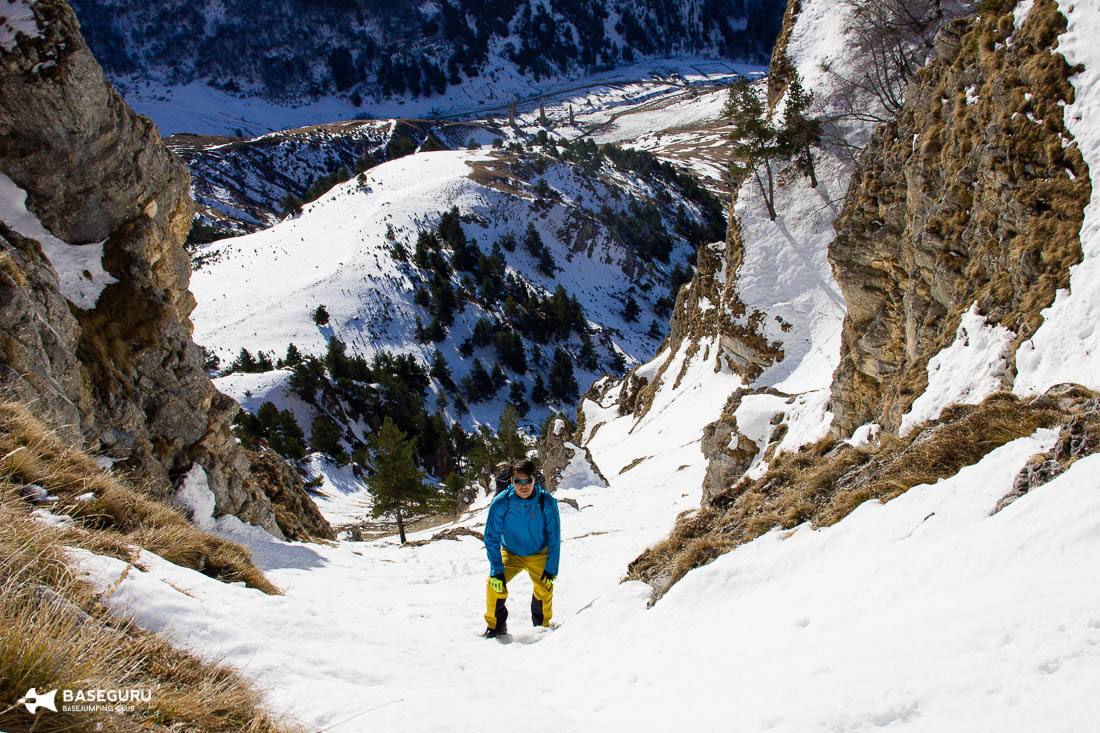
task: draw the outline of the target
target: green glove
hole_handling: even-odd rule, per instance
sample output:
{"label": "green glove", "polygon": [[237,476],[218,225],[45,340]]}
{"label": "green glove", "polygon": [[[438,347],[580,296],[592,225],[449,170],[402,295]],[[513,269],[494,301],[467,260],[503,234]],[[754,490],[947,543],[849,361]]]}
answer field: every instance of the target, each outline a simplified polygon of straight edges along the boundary
{"label": "green glove", "polygon": [[552,588],[557,576],[555,575],[551,575],[543,571],[541,578],[542,582],[548,587],[552,589]]}
{"label": "green glove", "polygon": [[503,593],[505,590],[505,584],[503,576],[490,576],[488,580],[489,585],[496,593]]}

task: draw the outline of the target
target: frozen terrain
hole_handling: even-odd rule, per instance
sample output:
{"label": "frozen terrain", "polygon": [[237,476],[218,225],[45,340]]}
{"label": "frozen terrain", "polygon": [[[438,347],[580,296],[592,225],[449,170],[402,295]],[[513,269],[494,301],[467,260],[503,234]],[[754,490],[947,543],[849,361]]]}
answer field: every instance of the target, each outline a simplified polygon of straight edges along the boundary
{"label": "frozen terrain", "polygon": [[[328,546],[276,542],[228,517],[219,519],[220,532],[251,545],[258,563],[286,595],[273,598],[251,589],[223,584],[144,553],[112,595],[109,603],[202,656],[237,665],[264,690],[270,705],[315,729],[433,731],[678,730],[689,713],[694,730],[784,731],[960,730],[1087,731],[1100,709],[1095,689],[1100,677],[1100,588],[1091,578],[1100,557],[1100,498],[1092,478],[1100,462],[1095,455],[991,517],[989,513],[1027,458],[1051,445],[1049,431],[1010,443],[949,480],[915,488],[885,506],[872,501],[832,528],[772,532],[690,574],[651,609],[645,584],[618,582],[628,561],[667,532],[677,513],[698,505],[701,470],[692,425],[654,422],[631,435],[596,441],[596,458],[606,466],[621,465],[639,446],[654,453],[644,466],[611,479],[610,488],[564,487],[557,496],[576,498],[582,510],[561,505],[564,544],[552,631],[527,627],[528,581],[511,581],[510,644],[480,639],[487,563],[481,543],[471,537],[404,548],[389,540]],[[80,554],[82,565],[100,589],[115,583],[127,565],[119,560]],[[461,522],[476,529],[484,522],[482,509]]]}

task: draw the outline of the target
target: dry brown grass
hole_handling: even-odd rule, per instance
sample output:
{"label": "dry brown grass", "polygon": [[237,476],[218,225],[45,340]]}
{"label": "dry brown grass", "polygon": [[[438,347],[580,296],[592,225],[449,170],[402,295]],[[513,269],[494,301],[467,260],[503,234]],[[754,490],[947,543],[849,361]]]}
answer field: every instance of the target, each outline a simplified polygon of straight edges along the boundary
{"label": "dry brown grass", "polygon": [[889,501],[915,486],[944,479],[975,463],[996,447],[1066,420],[1067,410],[1042,397],[1024,402],[1010,393],[995,393],[979,405],[958,405],[947,408],[938,419],[918,427],[905,437],[889,434],[880,438],[874,446],[858,448],[826,439],[775,459],[764,476],[754,480],[744,479],[728,490],[715,494],[701,511],[681,517],[670,536],[638,557],[628,568],[627,579],[644,580],[654,586],[656,600],[689,571],[777,527],[788,529],[808,521],[819,527],[835,524],[867,500]]}
{"label": "dry brown grass", "polygon": [[22,704],[0,709],[0,730],[51,733],[63,731],[247,731],[258,733],[295,730],[260,709],[260,695],[233,670],[203,662],[176,649],[163,640],[104,610],[89,587],[78,580],[68,565],[63,546],[75,544],[82,532],[45,526],[29,516],[23,499],[0,499],[0,698],[6,707],[33,687],[40,691],[59,689],[150,689],[152,701],[136,704],[133,713],[84,712],[76,713],[41,711],[31,716]]}
{"label": "dry brown grass", "polygon": [[[128,559],[130,544],[144,547],[172,562],[227,582],[243,581],[250,586],[272,594],[280,592],[252,562],[248,551],[239,545],[204,532],[195,527],[175,508],[144,495],[122,479],[101,469],[88,454],[64,442],[19,402],[0,402],[0,496],[17,498],[25,485],[36,484],[60,499],[49,508],[54,513],[70,515],[87,532],[73,538],[74,543],[94,551]],[[81,501],[76,499],[89,494],[94,497]]]}

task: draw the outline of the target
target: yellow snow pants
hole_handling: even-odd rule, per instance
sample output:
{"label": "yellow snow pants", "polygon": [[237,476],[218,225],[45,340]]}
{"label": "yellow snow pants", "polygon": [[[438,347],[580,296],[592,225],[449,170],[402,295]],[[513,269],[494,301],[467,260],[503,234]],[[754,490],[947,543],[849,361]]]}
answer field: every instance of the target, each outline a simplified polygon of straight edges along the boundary
{"label": "yellow snow pants", "polygon": [[[552,615],[552,587],[545,584],[542,579],[548,555],[548,548],[532,555],[526,556],[515,555],[502,548],[501,553],[506,585],[523,570],[527,571],[532,581],[533,591],[531,602],[532,623],[536,626],[548,626]],[[485,616],[488,627],[494,629],[505,623],[508,613],[505,602],[508,596],[507,585],[503,593],[497,593],[487,582],[487,610]]]}

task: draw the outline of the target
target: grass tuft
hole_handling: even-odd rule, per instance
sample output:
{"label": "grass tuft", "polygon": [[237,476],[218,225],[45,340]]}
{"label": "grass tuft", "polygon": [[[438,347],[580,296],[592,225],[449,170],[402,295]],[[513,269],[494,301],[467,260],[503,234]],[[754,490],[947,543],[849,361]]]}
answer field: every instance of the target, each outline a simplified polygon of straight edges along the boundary
{"label": "grass tuft", "polygon": [[857,447],[826,439],[773,459],[766,474],[758,479],[743,479],[731,488],[714,494],[700,511],[681,517],[668,538],[643,552],[629,567],[626,579],[648,581],[654,588],[655,601],[689,571],[777,527],[789,529],[809,521],[816,527],[834,525],[868,500],[889,501],[917,485],[933,483],[976,463],[996,447],[1065,421],[1076,403],[1096,396],[1081,389],[1072,399],[1060,401],[1041,396],[1024,402],[1010,392],[995,393],[978,405],[956,405],[946,408],[939,418],[917,427],[904,437],[890,434],[882,435],[873,446]]}

